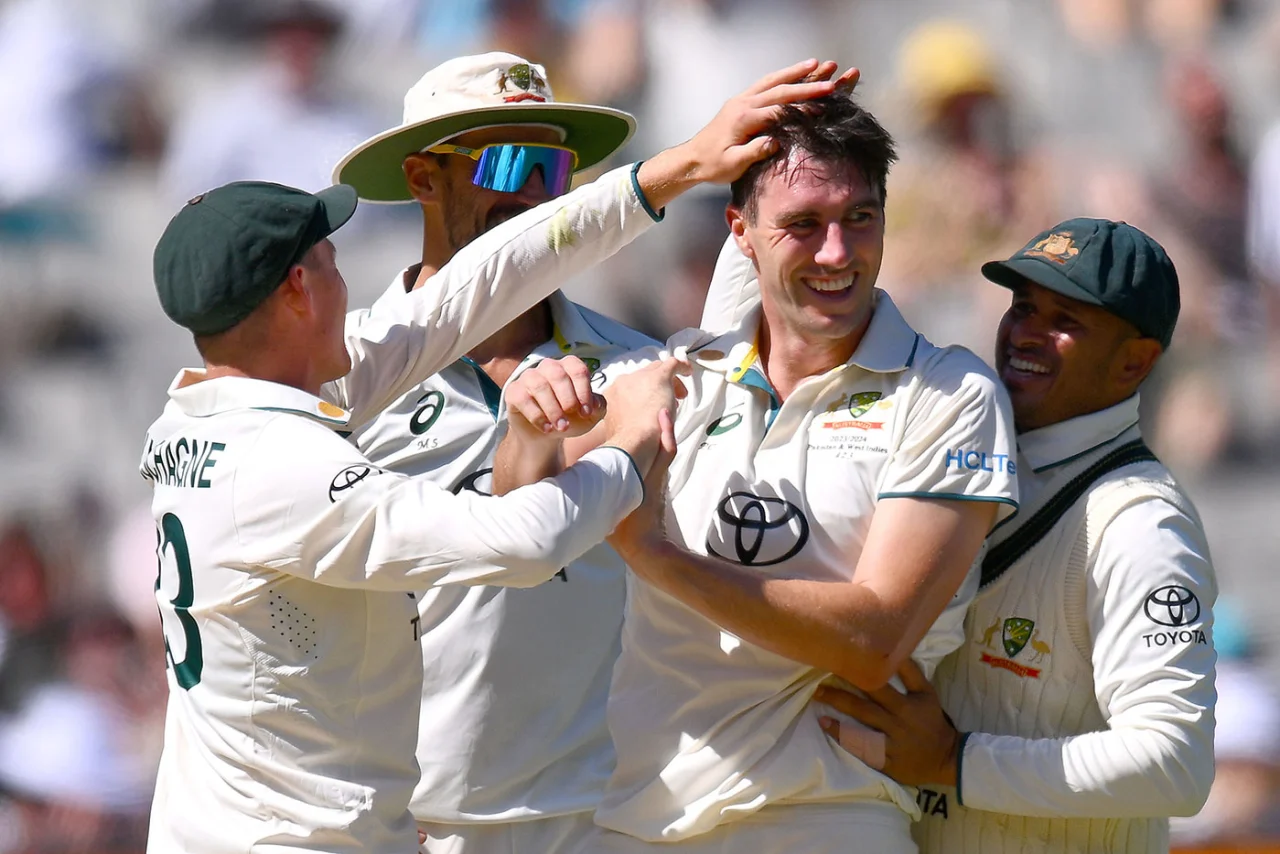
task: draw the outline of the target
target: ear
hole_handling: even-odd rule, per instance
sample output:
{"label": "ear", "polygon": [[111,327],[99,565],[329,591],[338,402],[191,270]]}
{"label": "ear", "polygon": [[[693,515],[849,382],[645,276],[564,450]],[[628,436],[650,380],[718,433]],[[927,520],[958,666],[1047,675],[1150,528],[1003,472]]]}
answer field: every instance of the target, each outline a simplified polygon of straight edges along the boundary
{"label": "ear", "polygon": [[292,316],[300,317],[312,312],[312,296],[306,280],[306,268],[301,264],[295,264],[290,269],[285,279],[273,296],[277,297],[285,308]]}
{"label": "ear", "polygon": [[421,204],[439,204],[444,190],[444,180],[443,169],[438,159],[428,154],[415,153],[407,156],[401,164],[411,196]]}
{"label": "ear", "polygon": [[746,234],[747,222],[743,209],[729,204],[726,208],[726,219],[732,237],[742,253],[754,263],[757,259],[750,241]]}
{"label": "ear", "polygon": [[1163,352],[1163,346],[1153,338],[1143,337],[1135,337],[1127,340],[1122,343],[1115,367],[1117,380],[1126,387],[1136,389],[1148,376]]}

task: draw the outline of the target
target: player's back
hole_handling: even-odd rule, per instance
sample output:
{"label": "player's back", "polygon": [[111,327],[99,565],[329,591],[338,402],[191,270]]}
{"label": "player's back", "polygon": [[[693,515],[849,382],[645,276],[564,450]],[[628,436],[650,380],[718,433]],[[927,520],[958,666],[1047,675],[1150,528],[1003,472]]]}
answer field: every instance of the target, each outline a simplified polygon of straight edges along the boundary
{"label": "player's back", "polygon": [[[260,544],[283,531],[291,515],[310,512],[322,501],[343,512],[333,497],[305,494],[315,487],[291,482],[283,474],[333,442],[346,446],[323,422],[323,413],[244,407],[194,416],[172,402],[148,432],[142,474],[153,483],[160,573],[157,591],[170,665],[165,741],[151,821],[150,852],[412,851],[414,832],[406,806],[417,775],[413,760],[420,676],[414,603],[408,594],[325,585],[289,572],[296,557],[283,558],[275,569]],[[336,478],[327,487],[339,495],[347,482]],[[348,472],[353,486],[361,472],[355,466]]]}

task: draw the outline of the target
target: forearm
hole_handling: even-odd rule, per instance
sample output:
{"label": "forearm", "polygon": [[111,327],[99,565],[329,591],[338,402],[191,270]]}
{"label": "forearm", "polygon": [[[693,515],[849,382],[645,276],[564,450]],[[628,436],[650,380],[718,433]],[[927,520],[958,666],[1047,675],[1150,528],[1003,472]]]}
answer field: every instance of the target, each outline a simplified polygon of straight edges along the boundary
{"label": "forearm", "polygon": [[1027,816],[1095,818],[1132,818],[1194,815],[1204,804],[1214,773],[1212,743],[1198,727],[1188,726],[1164,731],[1155,728],[1111,730],[1058,739],[1034,739],[974,733],[967,738],[960,758],[958,796],[967,808]]}
{"label": "forearm", "polygon": [[422,287],[406,294],[388,294],[367,311],[353,312],[347,319],[347,344],[353,365],[350,374],[325,388],[326,396],[352,411],[353,427],[469,350],[579,273],[604,260],[648,229],[655,221],[644,211],[649,204],[637,195],[630,167],[621,167],[568,194],[506,221],[466,246]]}
{"label": "forearm", "polygon": [[857,583],[780,579],[716,558],[697,555],[668,542],[647,547],[643,554],[623,552],[624,558],[637,575],[740,638],[783,656],[838,675],[858,687],[870,690],[884,685],[892,673],[891,654],[880,638],[890,633],[876,630],[884,621],[877,595]]}
{"label": "forearm", "polygon": [[521,486],[528,485],[558,474],[566,468],[563,442],[550,440],[532,440],[510,427],[495,453],[493,472],[493,495],[503,495]]}

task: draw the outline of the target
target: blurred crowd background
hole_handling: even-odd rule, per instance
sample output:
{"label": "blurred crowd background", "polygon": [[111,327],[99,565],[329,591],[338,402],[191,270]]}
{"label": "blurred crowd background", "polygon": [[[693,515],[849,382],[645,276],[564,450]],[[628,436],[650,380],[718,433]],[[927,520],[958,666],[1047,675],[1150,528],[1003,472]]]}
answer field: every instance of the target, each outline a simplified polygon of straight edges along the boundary
{"label": "blurred crowd background", "polygon": [[[1204,515],[1220,579],[1218,780],[1201,816],[1176,822],[1178,844],[1280,850],[1280,278],[1280,3],[1275,0],[334,0],[0,0],[0,852],[141,852],[166,703],[163,644],[154,602],[155,535],[138,466],[143,431],[163,406],[166,386],[180,366],[199,363],[191,341],[160,314],[151,279],[151,251],[166,222],[188,197],[231,179],[267,179],[315,190],[328,184],[332,163],[363,138],[398,123],[402,94],[428,67],[458,54],[501,48],[545,64],[558,99],[609,104],[635,112],[641,128],[615,165],[687,138],[731,95],[766,71],[812,55],[862,68],[861,97],[901,141],[901,161],[889,179],[887,252],[880,283],[936,343],[963,343],[987,358],[1008,293],[982,280],[977,269],[1062,218],[1084,215],[1127,220],[1162,240],[1181,272],[1183,307],[1177,338],[1142,397],[1148,439],[1189,489]],[[710,191],[674,206],[666,224],[589,276],[566,285],[571,296],[660,336],[695,322],[724,229],[722,194]],[[419,217],[413,206],[367,206],[336,239],[354,307],[366,305],[420,252]]]}

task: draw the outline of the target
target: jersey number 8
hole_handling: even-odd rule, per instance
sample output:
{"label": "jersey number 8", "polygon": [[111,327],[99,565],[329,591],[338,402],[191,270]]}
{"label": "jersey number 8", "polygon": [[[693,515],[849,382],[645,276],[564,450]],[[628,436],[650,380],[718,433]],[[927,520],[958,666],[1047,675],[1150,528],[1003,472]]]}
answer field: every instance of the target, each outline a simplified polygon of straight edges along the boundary
{"label": "jersey number 8", "polygon": [[200,682],[203,666],[202,646],[196,622],[188,611],[194,600],[192,569],[185,531],[178,517],[170,513],[166,513],[157,532],[157,554],[159,561],[159,569],[155,588],[158,595],[162,588],[161,584],[166,565],[166,553],[172,552],[172,563],[176,566],[178,581],[177,594],[169,602],[182,629],[186,654],[181,662],[175,661],[167,633],[165,637],[166,654],[174,669],[176,680],[184,690],[189,690]]}

